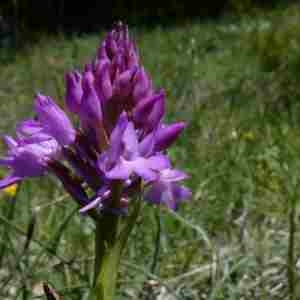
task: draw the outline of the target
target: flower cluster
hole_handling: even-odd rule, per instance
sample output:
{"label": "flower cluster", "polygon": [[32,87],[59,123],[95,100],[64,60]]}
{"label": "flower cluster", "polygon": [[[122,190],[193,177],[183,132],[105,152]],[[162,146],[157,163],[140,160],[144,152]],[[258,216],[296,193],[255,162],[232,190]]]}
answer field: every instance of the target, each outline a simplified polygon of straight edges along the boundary
{"label": "flower cluster", "polygon": [[[38,94],[35,99],[34,107],[36,118],[21,122],[16,129],[16,139],[9,136],[4,137],[8,150],[7,156],[0,160],[0,165],[8,167],[11,171],[10,175],[0,181],[0,190],[28,177],[35,177],[50,173],[58,177],[69,194],[80,204],[82,213],[90,212],[126,210],[130,196],[143,186],[145,190],[145,200],[157,204],[164,204],[169,208],[175,210],[180,202],[190,198],[190,191],[177,183],[188,177],[183,172],[172,168],[166,150],[174,142],[185,127],[185,123],[164,124],[163,119],[165,112],[165,91],[155,89],[148,75],[140,63],[136,46],[129,36],[127,26],[118,23],[100,45],[95,58],[92,63],[86,65],[83,72],[74,71],[65,74],[66,90],[65,100],[66,108],[79,119],[79,127],[75,128],[67,115],[50,97]],[[112,204],[112,199],[116,189],[119,193],[120,202]]]}

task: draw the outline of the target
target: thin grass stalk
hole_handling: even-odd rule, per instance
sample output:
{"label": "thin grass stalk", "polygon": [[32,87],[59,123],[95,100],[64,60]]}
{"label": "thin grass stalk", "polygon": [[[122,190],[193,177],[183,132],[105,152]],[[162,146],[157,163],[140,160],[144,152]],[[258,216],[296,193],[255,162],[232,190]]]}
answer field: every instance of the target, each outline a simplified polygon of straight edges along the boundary
{"label": "thin grass stalk", "polygon": [[[5,216],[9,222],[13,220],[15,211],[15,206],[17,195],[18,190],[13,197],[9,200],[11,202],[8,208],[7,215]],[[7,247],[6,243],[2,243],[0,250],[0,267],[2,266],[3,258],[4,258]],[[3,227],[2,235],[1,240],[3,241],[7,240],[7,239],[9,232],[8,224],[5,224]],[[19,189],[19,188],[20,187],[16,188]]]}
{"label": "thin grass stalk", "polygon": [[153,258],[151,266],[150,271],[151,274],[155,274],[158,262],[160,250],[161,232],[161,226],[160,211],[156,211],[155,216],[157,227],[157,229],[155,239],[155,246],[154,251]]}
{"label": "thin grass stalk", "polygon": [[288,253],[288,260],[287,264],[288,266],[288,284],[289,296],[289,300],[295,300],[295,275],[294,271],[295,261],[295,252],[294,254],[295,246],[295,241],[296,223],[295,225],[296,219],[295,221],[296,198],[294,195],[291,199],[290,203],[289,220],[289,232]]}

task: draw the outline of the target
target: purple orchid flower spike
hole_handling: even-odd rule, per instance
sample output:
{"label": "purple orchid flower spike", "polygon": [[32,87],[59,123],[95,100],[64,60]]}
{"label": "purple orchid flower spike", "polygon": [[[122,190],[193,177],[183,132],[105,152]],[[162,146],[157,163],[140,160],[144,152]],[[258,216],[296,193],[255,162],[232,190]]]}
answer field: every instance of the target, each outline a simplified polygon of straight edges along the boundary
{"label": "purple orchid flower spike", "polygon": [[[0,189],[28,177],[41,176],[48,172],[54,174],[60,181],[65,189],[80,206],[82,214],[122,213],[127,210],[132,194],[140,192],[140,181],[147,187],[146,200],[153,203],[163,203],[171,209],[176,209],[179,203],[190,197],[190,191],[177,183],[187,177],[182,172],[172,169],[167,150],[177,139],[185,127],[185,123],[164,124],[165,106],[165,91],[154,87],[151,79],[141,63],[136,45],[129,35],[128,27],[118,22],[100,45],[96,57],[85,65],[83,72],[71,71],[65,74],[66,91],[65,98],[66,108],[79,119],[79,125],[76,129],[67,115],[50,97],[38,94],[35,99],[34,108],[38,118],[23,121],[17,125],[16,139],[9,137],[4,138],[9,149],[7,155],[0,161],[0,165],[10,169],[10,175],[0,181]],[[111,207],[116,182],[121,190],[117,207]]]}
{"label": "purple orchid flower spike", "polygon": [[6,156],[0,159],[0,165],[9,169],[9,174],[0,181],[0,190],[26,178],[41,176],[48,174],[54,175],[59,181],[64,189],[79,206],[80,215],[90,215],[95,220],[95,269],[94,280],[95,288],[90,295],[107,299],[113,298],[121,252],[136,221],[140,210],[140,200],[142,196],[149,203],[164,205],[171,210],[176,210],[180,204],[191,197],[191,191],[180,183],[188,177],[184,172],[172,168],[168,153],[168,149],[177,139],[185,127],[185,123],[179,122],[169,125],[164,123],[166,104],[166,95],[164,90],[154,87],[153,82],[141,63],[136,45],[129,35],[128,27],[118,22],[100,45],[95,58],[85,64],[82,72],[70,71],[65,75],[66,93],[64,98],[66,107],[77,119],[78,126],[74,127],[67,114],[50,97],[39,94],[35,97],[34,107],[36,118],[23,121],[17,125],[16,138],[4,137],[8,150]]}
{"label": "purple orchid flower spike", "polygon": [[181,203],[189,199],[191,195],[189,189],[179,183],[188,177],[184,172],[172,168],[167,150],[175,142],[186,125],[181,121],[170,125],[164,124],[166,104],[164,91],[153,86],[152,80],[141,63],[136,45],[129,35],[128,27],[119,22],[106,37],[99,47],[95,58],[85,64],[82,72],[74,71],[68,72],[65,76],[66,89],[65,100],[66,107],[70,113],[75,114],[78,126],[74,127],[67,115],[50,97],[39,94],[35,97],[34,109],[37,117],[19,123],[16,132],[16,138],[6,137],[5,141],[8,148],[7,155],[0,160],[0,165],[9,169],[9,175],[0,181],[0,189],[29,177],[44,176],[47,172],[55,176],[72,199],[79,205],[81,214],[91,216],[95,222],[95,258],[94,290],[90,293],[91,298],[113,299],[121,252],[139,215],[141,195],[148,203],[161,204],[172,210],[176,210]]}

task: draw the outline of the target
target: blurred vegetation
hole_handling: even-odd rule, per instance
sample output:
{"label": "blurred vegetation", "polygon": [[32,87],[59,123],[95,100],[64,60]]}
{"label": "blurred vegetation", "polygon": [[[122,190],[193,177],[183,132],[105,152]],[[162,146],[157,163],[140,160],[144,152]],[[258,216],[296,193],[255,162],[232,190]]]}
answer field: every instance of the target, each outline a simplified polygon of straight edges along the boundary
{"label": "blurred vegetation", "polygon": [[[172,26],[159,25],[149,28],[134,26],[132,30],[146,68],[152,76],[156,86],[167,90],[168,121],[184,119],[189,123],[186,131],[170,153],[177,166],[187,170],[190,175],[188,182],[194,193],[192,201],[183,205],[177,213],[171,213],[162,208],[154,208],[144,204],[142,215],[133,233],[122,262],[119,299],[160,299],[168,300],[231,299],[286,299],[288,295],[288,270],[294,270],[297,283],[299,279],[299,262],[289,266],[287,257],[289,240],[289,221],[291,202],[296,201],[296,222],[299,227],[300,130],[299,83],[299,27],[300,5],[287,5],[267,10],[257,10],[251,16],[247,13],[228,14],[218,19],[193,20]],[[24,182],[19,188],[16,201],[9,194],[1,193],[0,211],[0,299],[41,299],[41,281],[48,281],[66,299],[85,299],[91,282],[90,274],[93,251],[93,225],[89,220],[78,215],[76,205],[55,185],[53,177]],[[63,73],[70,69],[81,68],[94,54],[102,34],[66,37],[62,34],[55,37],[42,36],[38,43],[16,52],[13,59],[2,59],[0,78],[0,134],[12,133],[17,121],[32,116],[32,100],[35,92],[40,91],[63,103],[64,93]],[[296,259],[300,254],[299,231],[297,227],[295,245]],[[296,290],[296,299],[300,298],[300,291]]]}
{"label": "blurred vegetation", "polygon": [[105,1],[93,0],[85,3],[68,0],[47,0],[43,1],[35,0],[2,0],[0,4],[0,46],[7,43],[7,35],[9,40],[8,44],[19,47],[30,41],[34,41],[41,36],[42,33],[56,33],[60,32],[69,33],[85,33],[98,31],[118,20],[122,20],[130,24],[142,26],[151,26],[154,24],[172,24],[181,22],[185,22],[194,18],[215,18],[229,12],[233,12],[239,14],[248,14],[260,8],[271,8],[291,0],[216,0],[203,2],[190,0],[186,1],[169,0],[161,1],[157,0],[149,1],[141,1],[131,0],[127,1],[119,0]]}
{"label": "blurred vegetation", "polygon": [[[248,46],[249,53],[253,54],[257,57],[260,68],[265,74],[265,84],[271,91],[274,96],[265,100],[274,108],[278,110],[285,109],[295,111],[295,106],[299,106],[300,87],[299,83],[300,79],[300,13],[296,6],[291,6],[288,10],[282,11],[278,11],[277,14],[270,19],[266,18],[265,22],[256,24],[246,37],[245,42]],[[297,108],[297,113],[293,114],[297,122],[300,121]]]}

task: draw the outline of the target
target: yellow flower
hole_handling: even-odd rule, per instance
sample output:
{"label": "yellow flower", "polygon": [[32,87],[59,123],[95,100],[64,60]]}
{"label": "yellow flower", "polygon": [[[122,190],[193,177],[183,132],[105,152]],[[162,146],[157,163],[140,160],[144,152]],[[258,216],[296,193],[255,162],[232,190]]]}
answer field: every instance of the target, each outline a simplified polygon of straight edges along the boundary
{"label": "yellow flower", "polygon": [[17,184],[12,184],[14,185],[11,185],[3,189],[3,192],[7,195],[11,197],[14,197],[16,195],[18,186]]}
{"label": "yellow flower", "polygon": [[252,131],[248,131],[243,134],[243,138],[246,140],[251,141],[255,140],[255,135]]}

